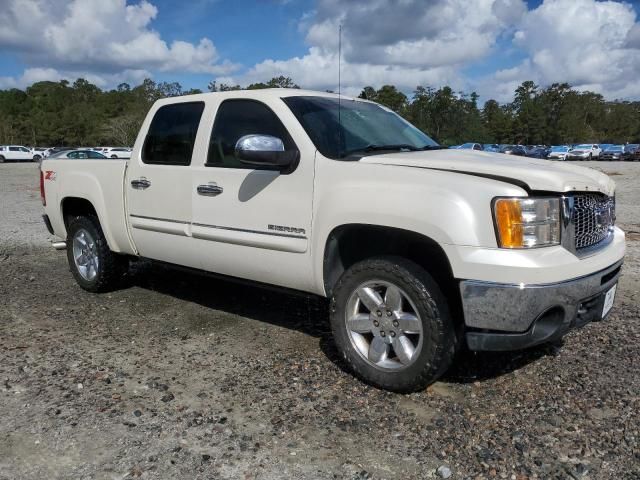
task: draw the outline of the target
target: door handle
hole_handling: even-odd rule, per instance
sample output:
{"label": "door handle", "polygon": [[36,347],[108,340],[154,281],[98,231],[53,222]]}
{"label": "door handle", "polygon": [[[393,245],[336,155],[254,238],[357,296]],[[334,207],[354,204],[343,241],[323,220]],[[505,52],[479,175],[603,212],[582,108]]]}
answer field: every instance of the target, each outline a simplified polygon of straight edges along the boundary
{"label": "door handle", "polygon": [[143,190],[151,186],[151,182],[144,177],[140,177],[139,179],[135,179],[131,181],[131,185],[134,189]]}
{"label": "door handle", "polygon": [[223,193],[223,187],[219,186],[214,182],[210,182],[207,184],[197,186],[197,194],[204,196],[216,196]]}

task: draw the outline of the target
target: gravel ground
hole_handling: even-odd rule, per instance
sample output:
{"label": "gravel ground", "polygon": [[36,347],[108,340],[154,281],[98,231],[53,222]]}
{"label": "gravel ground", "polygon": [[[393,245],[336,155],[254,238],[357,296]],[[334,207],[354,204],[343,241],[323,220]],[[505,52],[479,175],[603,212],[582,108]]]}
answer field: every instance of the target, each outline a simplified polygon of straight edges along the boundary
{"label": "gravel ground", "polygon": [[111,294],[93,295],[82,291],[71,278],[64,253],[52,251],[41,219],[35,165],[0,164],[0,479],[122,479],[126,478],[331,479],[392,479],[437,478],[451,472],[451,479],[501,478],[640,479],[639,399],[640,307],[639,297],[640,245],[640,163],[592,163],[618,180],[618,220],[627,229],[629,250],[614,311],[606,322],[590,325],[567,336],[562,344],[503,354],[462,354],[446,377],[423,392],[409,395],[390,394],[364,385],[343,370],[328,333],[325,301],[314,297],[293,296],[172,271],[146,264],[138,265],[125,288]]}

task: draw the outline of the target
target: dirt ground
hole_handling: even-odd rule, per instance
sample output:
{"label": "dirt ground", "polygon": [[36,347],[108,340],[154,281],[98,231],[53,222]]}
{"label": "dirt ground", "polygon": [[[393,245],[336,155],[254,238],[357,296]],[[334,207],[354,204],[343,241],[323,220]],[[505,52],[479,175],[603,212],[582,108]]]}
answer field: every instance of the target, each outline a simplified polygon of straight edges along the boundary
{"label": "dirt ground", "polygon": [[51,250],[41,219],[36,165],[0,164],[0,479],[286,479],[390,479],[439,478],[447,467],[455,479],[495,478],[640,479],[640,321],[640,163],[590,163],[609,174],[618,182],[618,221],[628,232],[628,252],[613,313],[605,322],[593,324],[567,335],[562,344],[503,354],[462,354],[447,376],[424,392],[408,395],[390,394],[362,384],[343,370],[328,333],[326,302],[316,297],[293,296],[142,264],[136,267],[124,289],[99,296],[84,292],[72,281],[64,253]]}

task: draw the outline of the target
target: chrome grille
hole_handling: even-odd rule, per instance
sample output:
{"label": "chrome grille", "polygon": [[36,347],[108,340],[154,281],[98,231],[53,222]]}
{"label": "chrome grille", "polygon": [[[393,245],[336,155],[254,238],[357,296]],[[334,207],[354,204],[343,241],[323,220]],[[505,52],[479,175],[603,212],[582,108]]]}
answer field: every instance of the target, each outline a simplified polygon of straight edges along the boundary
{"label": "chrome grille", "polygon": [[575,195],[574,199],[573,220],[575,227],[575,248],[578,250],[592,246],[606,239],[610,232],[615,222],[615,202],[614,197],[609,197],[600,193],[583,194]]}

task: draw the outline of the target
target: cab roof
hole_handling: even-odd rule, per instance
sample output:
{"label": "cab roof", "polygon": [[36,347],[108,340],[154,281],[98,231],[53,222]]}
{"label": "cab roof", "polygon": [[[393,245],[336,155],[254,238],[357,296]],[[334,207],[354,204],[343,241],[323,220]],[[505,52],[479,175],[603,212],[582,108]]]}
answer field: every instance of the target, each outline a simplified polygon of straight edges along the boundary
{"label": "cab roof", "polygon": [[296,96],[320,96],[324,97],[348,100],[367,101],[362,99],[334,93],[310,90],[286,88],[269,88],[267,89],[245,90],[236,90],[221,92],[212,92],[163,98],[157,101],[156,104],[161,105],[185,102],[204,101],[210,100],[214,98],[218,99],[237,98],[243,98],[259,100],[271,100]]}

